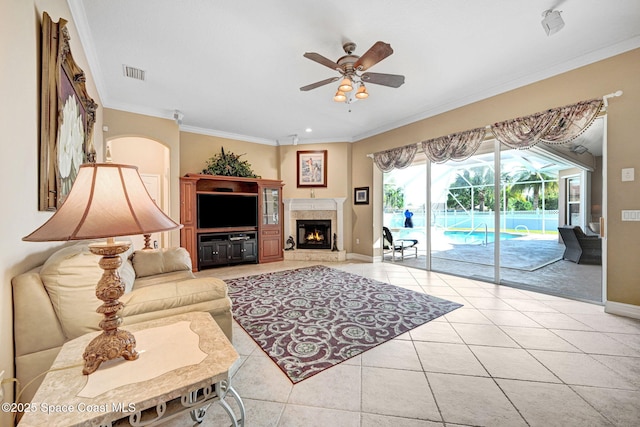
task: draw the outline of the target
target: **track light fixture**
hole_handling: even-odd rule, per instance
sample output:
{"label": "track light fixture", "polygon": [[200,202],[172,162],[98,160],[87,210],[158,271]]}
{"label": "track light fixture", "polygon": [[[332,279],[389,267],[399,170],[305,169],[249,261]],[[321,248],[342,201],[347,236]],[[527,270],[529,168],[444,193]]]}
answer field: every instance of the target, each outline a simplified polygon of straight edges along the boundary
{"label": "track light fixture", "polygon": [[563,20],[561,16],[561,11],[553,11],[549,9],[542,13],[543,18],[541,23],[546,32],[547,36],[553,35],[562,29],[565,25]]}
{"label": "track light fixture", "polygon": [[174,119],[178,125],[181,125],[184,117],[184,115],[181,111],[177,110],[175,110],[173,116]]}

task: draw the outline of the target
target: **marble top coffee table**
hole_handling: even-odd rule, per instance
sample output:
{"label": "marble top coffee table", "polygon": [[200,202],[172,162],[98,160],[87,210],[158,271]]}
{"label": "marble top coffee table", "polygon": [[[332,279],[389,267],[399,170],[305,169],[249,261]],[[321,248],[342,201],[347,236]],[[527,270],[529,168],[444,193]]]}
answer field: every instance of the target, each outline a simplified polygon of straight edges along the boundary
{"label": "marble top coffee table", "polygon": [[[137,342],[136,349],[140,354],[136,361],[114,360],[103,363],[97,371],[87,376],[82,374],[83,361],[82,355],[86,346],[98,333],[91,333],[65,343],[46,377],[20,420],[19,426],[108,426],[123,425],[144,426],[155,425],[190,411],[193,421],[201,422],[209,404],[218,401],[230,417],[233,426],[244,426],[245,412],[242,400],[230,384],[229,370],[239,356],[220,328],[208,313],[188,313],[123,327],[134,334]],[[224,399],[228,395],[235,399],[240,413],[238,417]]]}

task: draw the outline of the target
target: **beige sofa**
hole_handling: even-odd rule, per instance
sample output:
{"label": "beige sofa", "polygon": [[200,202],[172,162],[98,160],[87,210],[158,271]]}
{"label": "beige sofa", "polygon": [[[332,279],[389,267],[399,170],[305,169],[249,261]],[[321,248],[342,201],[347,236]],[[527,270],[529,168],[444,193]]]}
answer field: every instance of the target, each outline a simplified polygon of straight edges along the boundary
{"label": "beige sofa", "polygon": [[[64,342],[90,332],[97,331],[102,316],[94,311],[102,302],[95,297],[95,286],[104,271],[98,266],[99,257],[89,252],[88,247],[89,242],[80,242],[59,250],[50,256],[44,264],[12,279],[14,312],[15,362],[16,376],[23,388],[36,377],[32,384],[23,390],[20,401],[27,402],[31,400],[44,376],[37,377],[49,369]],[[123,263],[119,271],[125,286],[125,293],[119,300],[125,305],[121,312],[124,330],[126,325],[192,311],[209,312],[230,340],[232,340],[232,325],[231,304],[224,281],[214,278],[194,278],[190,256],[184,248],[172,248],[167,250],[135,251],[131,249],[122,255]]]}

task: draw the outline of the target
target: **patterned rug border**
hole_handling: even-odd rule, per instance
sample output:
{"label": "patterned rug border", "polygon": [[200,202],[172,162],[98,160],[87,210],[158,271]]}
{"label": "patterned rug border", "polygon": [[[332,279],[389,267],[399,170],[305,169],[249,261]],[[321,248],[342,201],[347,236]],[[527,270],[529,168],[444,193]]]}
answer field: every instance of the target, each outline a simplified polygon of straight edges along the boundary
{"label": "patterned rug border", "polygon": [[[233,305],[233,318],[260,348],[283,372],[291,382],[295,384],[374,348],[400,335],[427,323],[463,306],[458,303],[323,265],[316,265],[307,267],[265,273],[226,280]],[[320,273],[322,280],[337,275],[343,279],[334,285],[342,287],[333,293],[348,294],[352,299],[338,300],[344,307],[323,307],[324,298],[315,300],[319,305],[303,306],[311,296],[298,295],[289,288],[285,294],[277,292],[286,279],[297,277],[298,287],[302,283],[300,291],[320,297],[319,292],[313,290]],[[356,292],[364,289],[383,289],[387,292],[378,292],[375,310],[361,303],[365,298]],[[331,330],[328,343],[320,344],[320,339],[314,339],[313,334],[317,330],[327,333]],[[296,326],[295,316],[311,318],[319,323]],[[255,291],[256,283],[273,283],[270,289],[276,292],[275,296],[268,294],[266,285]],[[373,321],[386,323],[388,327],[396,330],[386,330],[379,326],[366,330]],[[243,294],[242,287],[251,286],[250,290],[260,295],[247,296]],[[323,318],[327,311],[341,313],[337,318]],[[275,321],[271,316],[282,307],[284,302],[293,305],[284,307]],[[309,351],[311,359],[305,362],[304,351]],[[416,313],[400,315],[394,309]],[[303,350],[295,354],[290,352],[292,344],[296,350]],[[393,297],[401,297],[401,301],[388,301]],[[253,312],[254,318],[246,315],[247,309]],[[298,341],[292,339],[294,331],[298,333]],[[279,306],[275,309],[269,306],[272,301]],[[330,292],[332,284],[323,283]],[[311,286],[301,278],[312,281]],[[345,344],[345,338],[354,340]],[[335,325],[339,320],[345,325]],[[305,316],[300,314],[306,308]],[[354,323],[358,319],[363,323]],[[251,305],[257,303],[257,308]]]}

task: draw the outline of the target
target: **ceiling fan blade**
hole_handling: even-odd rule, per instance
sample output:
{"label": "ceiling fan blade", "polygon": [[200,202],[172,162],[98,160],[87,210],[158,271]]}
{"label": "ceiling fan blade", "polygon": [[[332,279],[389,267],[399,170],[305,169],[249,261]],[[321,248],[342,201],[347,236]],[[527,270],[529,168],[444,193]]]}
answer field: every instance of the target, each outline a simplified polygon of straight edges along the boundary
{"label": "ceiling fan blade", "polygon": [[381,73],[364,73],[361,78],[363,82],[368,83],[376,84],[396,88],[400,87],[405,81],[405,77],[402,75],[389,74]]}
{"label": "ceiling fan blade", "polygon": [[393,50],[390,45],[381,41],[378,41],[354,63],[354,68],[362,71],[367,69],[371,67],[392,54]]}
{"label": "ceiling fan blade", "polygon": [[308,91],[322,86],[336,81],[340,78],[338,77],[333,77],[304,86],[299,89],[302,91]]}
{"label": "ceiling fan blade", "polygon": [[335,62],[317,53],[313,52],[307,52],[302,56],[309,59],[319,63],[333,70],[340,69],[340,66]]}

